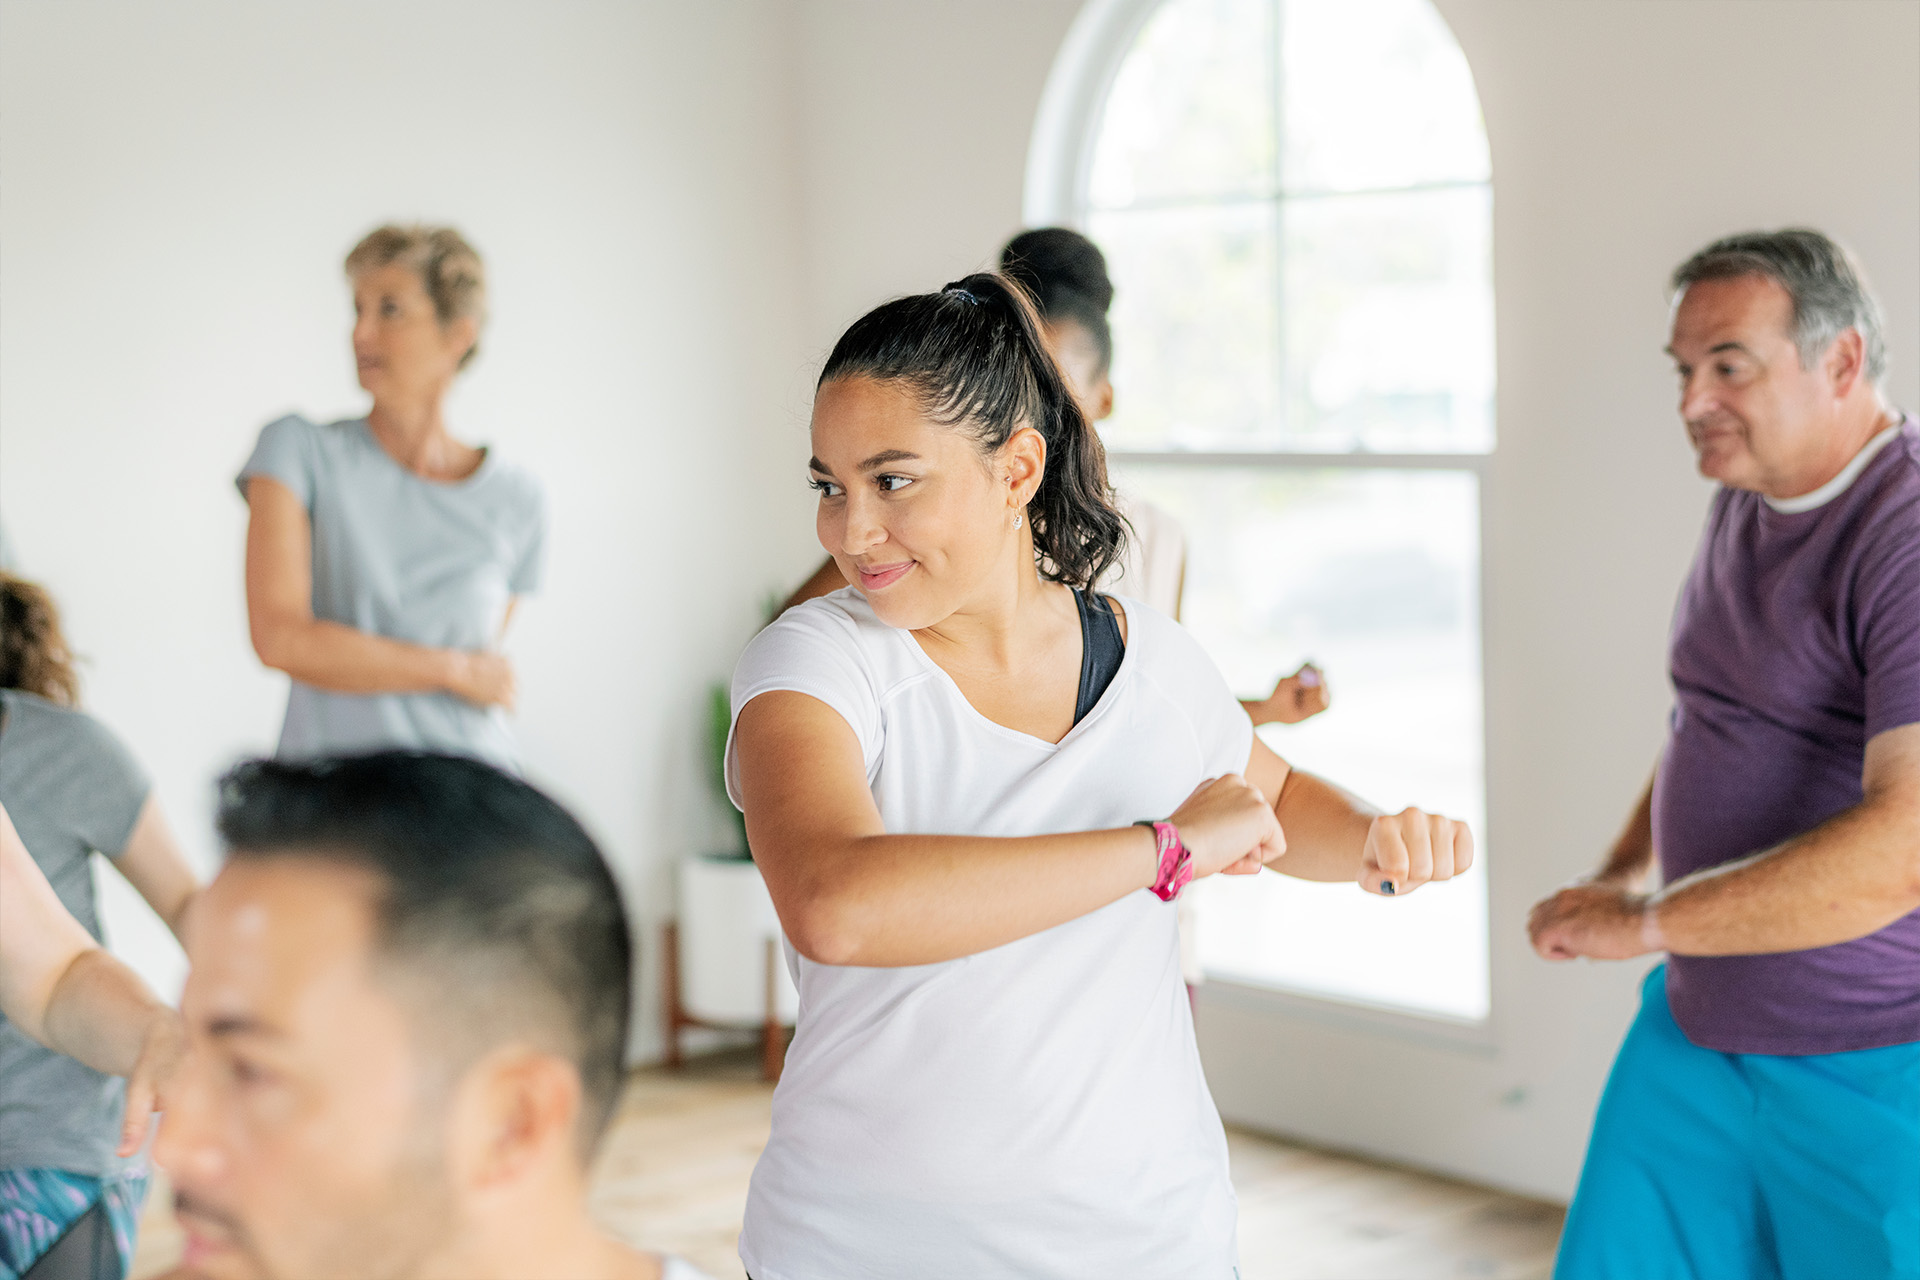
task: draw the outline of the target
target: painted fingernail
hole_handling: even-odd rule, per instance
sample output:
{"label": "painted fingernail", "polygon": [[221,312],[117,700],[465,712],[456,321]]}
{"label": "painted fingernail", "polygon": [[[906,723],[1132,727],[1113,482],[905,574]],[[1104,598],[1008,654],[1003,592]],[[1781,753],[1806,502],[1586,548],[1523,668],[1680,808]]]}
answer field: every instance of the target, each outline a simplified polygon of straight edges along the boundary
{"label": "painted fingernail", "polygon": [[1384,880],[1380,882],[1380,891],[1383,895],[1392,896],[1396,893],[1394,883],[1390,880]]}

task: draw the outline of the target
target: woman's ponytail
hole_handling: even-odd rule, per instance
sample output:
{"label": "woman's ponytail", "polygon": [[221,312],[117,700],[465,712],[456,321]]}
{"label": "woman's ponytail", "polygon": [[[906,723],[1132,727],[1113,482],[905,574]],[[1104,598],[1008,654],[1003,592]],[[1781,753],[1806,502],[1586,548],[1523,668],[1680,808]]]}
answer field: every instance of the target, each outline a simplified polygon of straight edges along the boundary
{"label": "woman's ponytail", "polygon": [[821,373],[820,384],[851,376],[902,381],[912,388],[924,411],[937,422],[967,431],[984,452],[994,452],[1022,427],[1033,426],[1047,443],[1047,457],[1041,483],[1027,507],[1040,571],[1047,578],[1088,590],[1120,559],[1128,532],[1108,484],[1104,448],[1045,346],[1033,300],[1022,286],[997,273],[977,273],[950,284],[938,293],[896,299],[863,316],[840,338]]}

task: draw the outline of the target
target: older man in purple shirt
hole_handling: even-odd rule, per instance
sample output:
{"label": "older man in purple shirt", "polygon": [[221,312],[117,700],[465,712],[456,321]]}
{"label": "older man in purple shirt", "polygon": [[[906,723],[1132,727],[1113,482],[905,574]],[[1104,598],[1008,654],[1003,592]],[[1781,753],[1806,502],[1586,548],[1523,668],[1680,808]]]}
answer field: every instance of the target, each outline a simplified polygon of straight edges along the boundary
{"label": "older man in purple shirt", "polygon": [[[1670,348],[1680,376],[1681,411],[1703,475],[1721,482],[1670,635],[1670,670],[1676,697],[1666,744],[1651,784],[1598,874],[1537,904],[1529,922],[1535,948],[1546,958],[1621,959],[1664,950],[1607,1084],[1560,1250],[1558,1280],[1920,1276],[1920,424],[1886,405],[1880,314],[1845,252],[1817,231],[1735,235],[1707,247],[1678,269]],[[1665,887],[1646,890],[1656,856]]]}

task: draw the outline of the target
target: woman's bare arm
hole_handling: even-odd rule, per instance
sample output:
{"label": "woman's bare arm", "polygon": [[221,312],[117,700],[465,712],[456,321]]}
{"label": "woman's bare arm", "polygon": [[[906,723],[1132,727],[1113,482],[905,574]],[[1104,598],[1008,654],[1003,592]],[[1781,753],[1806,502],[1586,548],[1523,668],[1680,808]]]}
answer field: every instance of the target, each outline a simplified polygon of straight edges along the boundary
{"label": "woman's bare arm", "polygon": [[1357,881],[1366,891],[1386,896],[1406,893],[1432,880],[1446,880],[1469,869],[1475,856],[1471,833],[1463,822],[1411,808],[1387,815],[1331,782],[1292,767],[1255,736],[1246,777],[1273,799],[1275,813],[1285,833],[1285,855],[1268,863],[1275,870],[1300,879],[1327,882]]}
{"label": "woman's bare arm", "polygon": [[4,810],[0,808],[0,1011],[27,1035],[43,1043],[49,1043],[48,1016],[54,992],[74,963],[99,945],[67,911],[27,851]]}
{"label": "woman's bare arm", "polygon": [[0,807],[0,1010],[28,1036],[101,1072],[130,1077],[120,1150],[123,1155],[137,1149],[157,1100],[157,1091],[179,1058],[185,1041],[177,1014],[158,999],[132,971],[101,948],[64,907],[20,839],[4,809]]}
{"label": "woman's bare arm", "polygon": [[255,475],[248,480],[249,521],[246,561],[246,586],[251,640],[261,662],[307,685],[332,692],[356,694],[448,692],[479,705],[511,705],[514,693],[511,666],[499,653],[420,647],[312,616],[311,525],[307,511],[293,492],[273,478]]}
{"label": "woman's bare arm", "polygon": [[184,942],[182,931],[186,910],[200,886],[171,830],[158,801],[157,793],[149,793],[122,853],[112,862],[174,934]]}
{"label": "woman's bare arm", "polygon": [[[1079,917],[1154,883],[1158,870],[1153,834],[1141,827],[1019,838],[888,834],[873,800],[857,739],[842,717],[818,699],[795,692],[771,692],[752,699],[740,713],[735,738],[749,840],[788,937],[799,952],[820,963],[883,967],[933,963],[978,953]],[[1278,828],[1258,796],[1237,777],[1205,784],[1174,817],[1200,876],[1217,871],[1278,839]]]}

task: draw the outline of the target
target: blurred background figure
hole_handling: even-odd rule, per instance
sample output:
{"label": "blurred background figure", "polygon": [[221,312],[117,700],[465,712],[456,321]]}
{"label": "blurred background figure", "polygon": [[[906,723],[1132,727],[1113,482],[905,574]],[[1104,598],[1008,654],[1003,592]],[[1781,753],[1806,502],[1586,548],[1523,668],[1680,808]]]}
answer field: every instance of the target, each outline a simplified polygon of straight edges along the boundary
{"label": "blurred background figure", "polygon": [[[15,1280],[60,1249],[59,1280],[120,1280],[130,1262],[146,1172],[122,1162],[143,1144],[158,1091],[178,1062],[184,1041],[178,1017],[70,915],[22,841],[5,807],[0,805],[0,1038],[0,1221],[0,1280]],[[108,1083],[107,1075],[130,1076],[123,1118],[118,1082]]]}
{"label": "blurred background figure", "polygon": [[[1003,247],[1000,262],[1002,272],[1025,287],[1036,303],[1048,348],[1087,420],[1097,425],[1112,416],[1116,394],[1110,376],[1113,347],[1108,315],[1115,294],[1103,253],[1089,238],[1069,228],[1051,227],[1022,231]],[[1171,618],[1180,619],[1186,574],[1186,534],[1176,517],[1162,508],[1141,498],[1117,492],[1117,506],[1132,527],[1121,560],[1098,585],[1098,590],[1137,598]],[[1328,708],[1331,694],[1320,671],[1309,663],[1280,681],[1266,698],[1241,701],[1254,723],[1298,723]],[[848,585],[831,557],[782,605],[783,609]]]}
{"label": "blurred background figure", "polygon": [[319,425],[294,415],[267,425],[237,481],[251,508],[245,561],[251,641],[262,662],[293,677],[278,753],[286,759],[403,746],[466,754],[515,768],[516,750],[506,717],[516,698],[514,672],[497,648],[518,598],[536,588],[541,575],[546,517],[542,492],[531,475],[448,433],[444,403],[457,373],[471,363],[486,316],[486,286],[482,261],[456,230],[444,227],[384,226],[367,235],[345,259],[356,306],[352,342],[359,382],[374,401],[364,418]]}
{"label": "blurred background figure", "polygon": [[[125,877],[176,935],[197,886],[143,769],[111,730],[78,708],[78,679],[53,600],[40,586],[0,570],[0,799],[37,867],[80,938],[96,949],[101,937],[90,856],[100,852]],[[124,1270],[146,1179],[145,1166],[119,1157],[124,1086],[111,1075],[127,1073],[132,1057],[118,1050],[83,1053],[50,1041],[34,1030],[0,1017],[0,1214],[24,1213],[43,1224],[60,1218],[16,1206],[34,1185],[59,1187],[55,1201],[81,1212],[99,1201],[111,1218]],[[143,1134],[145,1104],[126,1109]],[[127,1027],[117,1027],[122,1049],[138,1043]]]}
{"label": "blurred background figure", "polygon": [[687,1264],[635,1251],[600,1232],[586,1213],[587,1169],[620,1099],[631,992],[629,933],[616,887],[597,847],[573,818],[539,791],[480,762],[455,756],[390,752],[304,762],[257,761],[238,766],[222,783],[219,827],[231,855],[197,910],[184,998],[189,1044],[155,1151],[172,1181],[187,1242],[181,1275],[217,1280],[455,1276],[473,1280],[699,1280]]}

